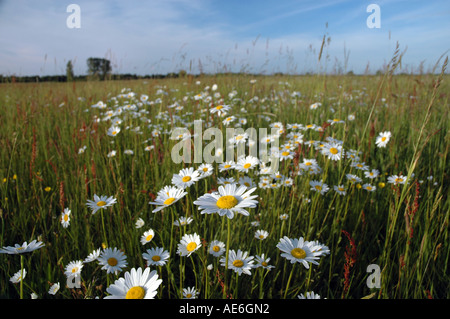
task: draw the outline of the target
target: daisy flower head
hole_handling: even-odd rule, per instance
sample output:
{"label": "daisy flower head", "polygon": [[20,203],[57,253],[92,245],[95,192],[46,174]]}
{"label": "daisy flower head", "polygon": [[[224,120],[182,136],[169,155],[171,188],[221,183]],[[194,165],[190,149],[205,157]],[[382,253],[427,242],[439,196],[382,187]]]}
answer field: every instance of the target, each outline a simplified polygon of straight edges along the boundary
{"label": "daisy flower head", "polygon": [[347,180],[351,182],[352,183],[358,183],[362,182],[362,179],[356,175],[352,174],[346,174],[346,176]]}
{"label": "daisy flower head", "polygon": [[321,151],[323,155],[327,156],[327,158],[336,161],[340,160],[343,156],[343,148],[341,144],[332,142],[333,143],[326,143],[322,149]]}
{"label": "daisy flower head", "polygon": [[119,126],[114,126],[116,125],[112,126],[108,129],[107,134],[108,136],[115,137],[120,131],[121,130]]}
{"label": "daisy flower head", "polygon": [[217,213],[221,216],[226,216],[230,219],[233,219],[235,213],[239,213],[248,216],[249,212],[245,209],[256,207],[258,202],[254,199],[259,195],[251,195],[257,188],[252,188],[248,190],[245,186],[238,186],[235,184],[230,184],[223,186],[219,186],[217,193],[208,193],[198,198],[193,204],[200,206],[198,208],[202,214],[207,213],[205,214]]}
{"label": "daisy flower head", "polygon": [[368,183],[365,184],[361,187],[367,191],[372,192],[376,190],[376,186],[374,186]]}
{"label": "daisy flower head", "polygon": [[151,242],[154,237],[155,234],[153,229],[149,229],[141,236],[140,241],[142,245],[144,245],[150,242]]}
{"label": "daisy flower head", "polygon": [[170,256],[169,252],[163,248],[161,247],[156,247],[154,248],[148,249],[147,251],[142,254],[143,258],[147,261],[147,266],[164,266],[168,260]]}
{"label": "daisy flower head", "polygon": [[243,157],[238,160],[235,166],[235,169],[241,172],[243,172],[247,173],[252,169],[259,165],[259,159],[253,156],[249,155],[250,156]]}
{"label": "daisy flower head", "polygon": [[16,243],[14,247],[10,246],[7,246],[0,249],[0,253],[13,254],[21,254],[34,251],[41,248],[46,245],[39,241],[35,240],[33,240],[33,241],[29,243],[25,242],[21,245],[17,244]]}
{"label": "daisy flower head", "polygon": [[402,175],[392,175],[388,177],[387,181],[388,183],[396,185],[401,184],[405,184],[407,178]]}
{"label": "daisy flower head", "polygon": [[158,276],[156,270],[150,271],[150,268],[146,267],[145,270],[132,268],[130,272],[126,272],[123,277],[119,278],[105,290],[111,295],[106,296],[105,299],[152,299],[156,296],[158,287],[161,285],[162,281]]}
{"label": "daisy flower head", "polygon": [[213,114],[217,113],[218,116],[222,116],[227,114],[230,110],[232,108],[228,105],[220,104],[216,106],[211,108],[210,111],[211,114]]}
{"label": "daisy flower head", "polygon": [[233,137],[228,140],[228,142],[232,145],[234,145],[245,144],[249,137],[248,133],[243,133],[241,134],[237,134]]}
{"label": "daisy flower head", "polygon": [[135,227],[138,229],[144,226],[145,224],[144,220],[142,218],[138,218],[135,223]]}
{"label": "daisy flower head", "polygon": [[310,190],[318,192],[320,192],[321,195],[324,195],[327,191],[328,193],[329,188],[327,184],[326,184],[321,181],[312,180],[311,182],[310,180],[310,186],[311,186]]}
{"label": "daisy flower head", "polygon": [[58,292],[60,288],[60,284],[59,282],[54,284],[49,288],[49,289],[48,293],[52,295],[56,295],[57,291]]}
{"label": "daisy flower head", "polygon": [[226,170],[234,169],[235,165],[236,165],[234,161],[230,161],[222,163],[219,166],[219,172],[228,171]]}
{"label": "daisy flower head", "polygon": [[344,186],[345,185],[336,185],[333,187],[335,192],[336,192],[340,195],[346,195],[346,190]]}
{"label": "daisy flower head", "polygon": [[195,287],[186,287],[188,288],[183,288],[183,299],[196,299],[199,294]]}
{"label": "daisy flower head", "polygon": [[101,248],[99,248],[93,251],[87,256],[83,262],[83,263],[87,263],[92,262],[96,260],[97,260],[100,255],[101,252]]}
{"label": "daisy flower head", "polygon": [[10,278],[10,282],[14,283],[15,284],[20,282],[25,278],[26,274],[27,274],[26,269],[22,269],[17,272]]}
{"label": "daisy flower head", "polygon": [[317,294],[312,291],[311,292],[307,292],[306,295],[302,294],[297,295],[298,299],[321,299],[320,295]]}
{"label": "daisy flower head", "polygon": [[116,248],[113,249],[109,248],[105,248],[100,254],[97,260],[98,260],[99,264],[103,266],[101,269],[106,270],[108,274],[113,273],[117,274],[118,272],[122,271],[122,268],[126,268],[127,264],[126,256],[123,252]]}
{"label": "daisy flower head", "polygon": [[84,266],[82,261],[80,260],[76,260],[78,261],[72,261],[66,266],[64,274],[65,274],[68,279],[72,278],[76,278],[80,276],[81,276],[81,271],[83,267]]}
{"label": "daisy flower head", "polygon": [[[250,270],[253,268],[254,258],[253,256],[249,256],[249,253],[246,251],[241,251],[239,248],[238,251],[232,250],[229,251],[228,262],[228,269],[234,270],[239,276],[243,273],[248,275],[252,275],[251,274]],[[226,266],[226,258],[224,255],[220,260],[222,266]]]}
{"label": "daisy flower head", "polygon": [[213,240],[209,245],[209,249],[208,250],[209,254],[211,254],[215,257],[219,257],[225,253],[225,244],[222,242],[217,240]]}
{"label": "daisy flower head", "polygon": [[187,218],[183,216],[180,216],[178,219],[173,222],[173,225],[180,227],[182,226],[186,226],[192,222],[194,220],[190,217],[187,217]]}
{"label": "daisy flower head", "polygon": [[391,137],[391,132],[387,131],[383,132],[381,132],[376,139],[376,142],[375,142],[378,148],[382,148],[386,147],[386,146],[389,141]]}
{"label": "daisy flower head", "polygon": [[158,192],[158,195],[154,202],[149,202],[149,204],[158,206],[151,212],[155,213],[175,203],[180,199],[184,197],[187,193],[182,189],[173,186],[169,186],[167,187],[166,187],[162,190]]}
{"label": "daisy flower head", "polygon": [[208,164],[201,164],[197,169],[200,175],[200,178],[203,178],[209,176],[213,174],[213,167],[212,165],[207,163]]}
{"label": "daisy flower head", "polygon": [[65,208],[62,214],[61,213],[61,218],[60,218],[62,226],[65,228],[67,228],[69,226],[70,222],[70,218],[71,210],[69,208]]}
{"label": "daisy flower head", "polygon": [[185,234],[178,245],[177,254],[188,257],[194,252],[200,248],[202,244],[201,245],[200,236],[196,233],[192,234]]}
{"label": "daisy flower head", "polygon": [[255,233],[254,237],[259,240],[263,240],[267,238],[269,234],[267,231],[263,230],[257,230]]}
{"label": "daisy flower head", "polygon": [[200,175],[199,172],[192,167],[188,168],[181,169],[179,173],[174,175],[172,179],[172,183],[179,188],[184,189],[191,186],[192,185],[200,179]]}
{"label": "daisy flower head", "polygon": [[372,171],[365,171],[364,174],[366,178],[368,178],[373,179],[378,177],[380,173],[379,170],[375,169],[370,170]]}
{"label": "daisy flower head", "polygon": [[313,264],[318,265],[317,259],[319,259],[318,254],[311,251],[311,245],[309,241],[304,241],[303,236],[298,239],[292,239],[285,236],[279,240],[279,243],[275,246],[282,252],[280,256],[284,257],[292,263],[302,263],[306,269],[309,269],[309,263]]}
{"label": "daisy flower head", "polygon": [[271,258],[267,257],[265,257],[265,254],[260,255],[262,256],[256,255],[255,254],[255,259],[256,263],[254,267],[254,268],[258,268],[261,267],[265,269],[270,270],[273,268],[275,268],[275,266],[269,264],[269,262]]}
{"label": "daisy flower head", "polygon": [[98,196],[94,193],[94,200],[87,200],[87,204],[86,205],[92,210],[92,214],[95,214],[98,210],[102,209],[106,209],[106,208],[111,206],[116,203],[116,199],[115,198],[111,196],[112,197],[105,196],[107,195]]}
{"label": "daisy flower head", "polygon": [[218,185],[224,185],[231,184],[235,184],[235,180],[234,177],[230,176],[232,177],[218,177],[217,181]]}
{"label": "daisy flower head", "polygon": [[223,124],[227,126],[232,123],[232,122],[236,120],[236,117],[232,115],[233,116],[226,117],[222,122]]}
{"label": "daisy flower head", "polygon": [[239,178],[238,183],[239,185],[244,186],[248,188],[256,187],[255,186],[253,180],[248,176],[244,176]]}

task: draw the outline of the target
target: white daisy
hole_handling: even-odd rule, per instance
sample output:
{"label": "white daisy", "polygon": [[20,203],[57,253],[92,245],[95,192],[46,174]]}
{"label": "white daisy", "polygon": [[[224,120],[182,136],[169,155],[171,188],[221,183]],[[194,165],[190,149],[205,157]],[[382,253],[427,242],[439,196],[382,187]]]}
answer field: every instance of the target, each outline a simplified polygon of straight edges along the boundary
{"label": "white daisy", "polygon": [[267,257],[265,257],[265,254],[260,255],[262,256],[256,255],[255,254],[255,259],[256,263],[253,268],[257,268],[261,267],[265,269],[270,270],[273,268],[275,268],[275,266],[271,265],[269,265],[269,262],[271,258]]}
{"label": "white daisy", "polygon": [[316,294],[312,291],[311,292],[307,292],[306,295],[306,296],[302,294],[297,295],[298,299],[321,299],[320,295]]}
{"label": "white daisy", "polygon": [[26,269],[22,269],[17,272],[10,278],[10,282],[15,283],[15,284],[20,282],[25,278],[26,274],[27,274]]}
{"label": "white daisy", "polygon": [[311,182],[310,180],[310,186],[312,187],[309,189],[317,192],[320,192],[322,195],[326,193],[329,189],[328,185],[324,183],[321,181],[312,180]]}
{"label": "white daisy", "polygon": [[344,186],[345,185],[336,185],[333,187],[336,192],[340,195],[346,195],[346,190]]}
{"label": "white daisy", "polygon": [[64,274],[65,274],[68,279],[73,278],[75,278],[81,276],[81,271],[83,267],[84,266],[82,261],[80,260],[76,260],[78,261],[72,261],[66,266]]}
{"label": "white daisy", "polygon": [[179,173],[174,175],[172,179],[172,184],[178,187],[179,188],[184,189],[191,186],[192,185],[200,179],[200,175],[198,171],[194,170],[194,167],[189,167],[191,168],[187,168],[181,169]]}
{"label": "white daisy", "polygon": [[[248,275],[252,275],[250,271],[253,267],[253,262],[254,256],[249,256],[249,253],[246,251],[241,251],[239,248],[238,251],[232,250],[229,251],[228,262],[228,269],[234,270],[239,276],[243,273]],[[222,266],[226,266],[226,256],[223,256],[220,260]]]}
{"label": "white daisy", "polygon": [[378,148],[382,148],[386,147],[386,146],[389,141],[391,137],[391,133],[388,131],[384,131],[386,132],[381,132],[377,138],[376,137],[376,142],[375,142]]}
{"label": "white daisy", "polygon": [[334,161],[336,161],[340,160],[343,156],[343,150],[342,145],[338,143],[333,142],[331,143],[326,143],[322,149],[321,152],[330,159]]}
{"label": "white daisy", "polygon": [[193,233],[195,234],[185,234],[178,245],[177,254],[188,257],[194,252],[201,247],[201,243],[199,234]]}
{"label": "white daisy", "polygon": [[59,291],[60,287],[60,283],[59,282],[54,284],[50,287],[50,288],[48,292],[49,294],[54,295]]}
{"label": "white daisy", "polygon": [[226,170],[234,169],[235,165],[236,165],[234,161],[230,161],[222,163],[219,166],[219,172],[228,171]]}
{"label": "white daisy", "polygon": [[100,255],[101,251],[101,248],[97,248],[99,249],[93,251],[87,256],[83,262],[84,263],[88,263],[97,260]]}
{"label": "white daisy", "polygon": [[69,226],[70,222],[70,218],[71,210],[69,208],[65,208],[62,214],[61,213],[61,218],[60,218],[62,226],[65,228],[67,228]]}
{"label": "white daisy", "polygon": [[92,210],[92,214],[94,214],[100,209],[106,209],[106,208],[111,206],[116,203],[116,200],[113,196],[109,197],[105,195],[100,196],[100,197],[95,194],[94,195],[94,199],[93,201],[88,199],[86,205]]}
{"label": "white daisy", "polygon": [[120,271],[127,266],[126,255],[121,251],[116,248],[113,249],[109,248],[105,248],[101,253],[98,259],[99,264],[103,266],[101,269],[106,270],[108,274],[113,273],[117,274]]}
{"label": "white daisy", "polygon": [[107,134],[108,136],[115,137],[120,131],[121,130],[119,126],[112,126],[108,129]]}
{"label": "white daisy", "polygon": [[208,250],[209,254],[211,254],[215,257],[219,257],[225,253],[225,244],[222,242],[217,240],[213,240],[209,245],[209,249]]}
{"label": "white daisy", "polygon": [[183,288],[183,299],[196,299],[199,294],[195,287],[186,287],[188,288]]}
{"label": "white daisy", "polygon": [[39,249],[46,245],[41,242],[42,241],[33,240],[33,241],[29,243],[25,242],[21,245],[17,244],[16,243],[14,247],[10,246],[7,246],[0,249],[0,253],[15,254],[21,254],[34,251],[35,250]]}
{"label": "white daisy", "polygon": [[190,217],[187,217],[187,218],[183,216],[180,216],[178,219],[173,222],[173,225],[181,227],[181,226],[185,226],[191,223],[194,220]]}
{"label": "white daisy", "polygon": [[236,170],[247,173],[252,169],[256,167],[259,163],[259,159],[253,156],[250,155],[239,159],[236,164],[235,167]]}
{"label": "white daisy", "polygon": [[158,277],[156,270],[151,271],[147,266],[143,272],[141,268],[136,269],[132,268],[130,272],[125,272],[124,277],[119,278],[105,290],[111,295],[105,297],[105,299],[154,299],[158,288],[162,282]]}
{"label": "white daisy", "polygon": [[263,240],[267,238],[269,234],[267,231],[263,230],[257,230],[255,233],[254,237],[259,240]]}
{"label": "white daisy", "polygon": [[144,245],[148,243],[153,239],[155,234],[153,229],[149,229],[148,231],[144,232],[140,239],[141,244]]}
{"label": "white daisy", "polygon": [[303,264],[305,268],[309,269],[309,263],[318,265],[318,261],[315,261],[319,259],[319,254],[310,250],[312,245],[309,241],[304,241],[303,236],[298,239],[292,239],[284,236],[277,245],[276,247],[282,251],[281,256],[284,257],[292,263],[298,262]]}
{"label": "white daisy", "polygon": [[213,174],[213,167],[212,165],[207,163],[208,164],[201,164],[197,169],[200,175],[200,178],[203,178],[209,176]]}
{"label": "white daisy", "polygon": [[205,214],[217,213],[221,216],[226,216],[231,219],[233,218],[235,213],[239,213],[248,216],[249,212],[244,208],[249,208],[256,207],[258,202],[254,199],[259,195],[249,195],[257,189],[255,187],[249,190],[244,186],[240,186],[238,189],[236,184],[229,184],[224,186],[219,186],[217,193],[208,193],[203,195],[194,202],[194,204],[199,206],[198,208],[202,214],[207,213]]}
{"label": "white daisy", "polygon": [[144,253],[142,254],[143,258],[147,261],[147,266],[164,266],[169,258],[170,255],[168,251],[161,247],[157,247],[149,249]]}
{"label": "white daisy", "polygon": [[151,212],[155,213],[175,203],[180,199],[184,197],[187,193],[182,189],[176,188],[178,187],[168,186],[170,187],[166,187],[158,192],[158,195],[154,202],[149,202],[149,204],[155,205],[159,206]]}

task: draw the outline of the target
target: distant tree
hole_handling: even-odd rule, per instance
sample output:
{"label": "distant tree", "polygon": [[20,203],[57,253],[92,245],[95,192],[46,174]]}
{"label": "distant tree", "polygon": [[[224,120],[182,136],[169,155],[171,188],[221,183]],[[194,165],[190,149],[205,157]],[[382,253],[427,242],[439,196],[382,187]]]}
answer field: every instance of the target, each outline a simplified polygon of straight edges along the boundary
{"label": "distant tree", "polygon": [[71,60],[70,59],[67,63],[66,68],[66,81],[69,82],[73,81],[74,78],[73,67]]}
{"label": "distant tree", "polygon": [[97,77],[101,79],[101,80],[105,80],[106,76],[111,73],[111,64],[109,60],[101,58],[88,58],[87,62],[88,70],[88,74],[92,77]]}

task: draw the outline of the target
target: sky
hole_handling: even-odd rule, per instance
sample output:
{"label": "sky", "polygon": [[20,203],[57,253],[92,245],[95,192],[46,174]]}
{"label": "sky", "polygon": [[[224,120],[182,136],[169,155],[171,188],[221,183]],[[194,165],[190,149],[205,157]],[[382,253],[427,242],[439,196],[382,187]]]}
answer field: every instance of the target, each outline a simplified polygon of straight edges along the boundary
{"label": "sky", "polygon": [[[185,70],[190,73],[243,72],[266,74],[278,72],[296,74],[311,72],[376,72],[390,61],[398,43],[400,51],[404,52],[401,68],[407,72],[417,72],[421,66],[428,72],[450,52],[450,0],[444,0],[281,0],[275,1],[257,0],[161,0],[157,1],[117,0],[90,1],[84,0],[27,0],[0,0],[0,74],[21,76],[65,74],[67,61],[72,61],[75,75],[87,74],[86,60],[90,57],[106,58],[112,62],[112,72],[116,74],[130,73],[140,75],[163,74]],[[79,28],[69,28],[67,21],[74,12],[66,10],[71,3],[79,5]],[[370,28],[367,22],[375,12],[366,10],[370,4],[378,4],[380,28]],[[327,40],[319,63],[318,57],[324,35]]]}

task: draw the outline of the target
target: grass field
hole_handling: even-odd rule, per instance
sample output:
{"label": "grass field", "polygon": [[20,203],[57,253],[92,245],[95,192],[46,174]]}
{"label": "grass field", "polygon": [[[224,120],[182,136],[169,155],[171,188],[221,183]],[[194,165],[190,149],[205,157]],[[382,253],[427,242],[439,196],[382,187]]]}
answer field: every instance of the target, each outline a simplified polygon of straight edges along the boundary
{"label": "grass field", "polygon": [[[203,299],[294,298],[312,292],[328,299],[391,298],[424,298],[445,299],[450,297],[449,244],[449,84],[447,75],[393,75],[388,72],[383,75],[362,76],[341,75],[279,76],[217,75],[155,80],[58,83],[0,84],[1,153],[0,158],[0,213],[1,227],[0,248],[37,240],[46,245],[31,252],[0,255],[0,297],[31,299],[32,292],[40,298],[103,298],[109,295],[107,288],[133,268],[147,268],[145,254],[152,248],[163,248],[170,256],[161,266],[149,265],[162,281],[156,288],[155,298],[176,299],[193,296]],[[266,174],[259,164],[241,172],[235,167],[221,171],[219,163],[212,163],[211,175],[201,177],[185,189],[186,194],[160,211],[154,212],[159,193],[184,168],[198,169],[202,163],[175,163],[170,151],[179,141],[170,138],[174,127],[187,127],[193,134],[194,120],[202,119],[204,133],[208,126],[224,130],[229,127],[277,129],[280,153],[291,156],[280,161],[278,174]],[[203,214],[198,202],[201,197],[219,190],[223,178],[234,178],[230,185],[249,185],[257,203],[244,208],[249,214],[235,212],[233,218],[217,213]],[[107,248],[118,248],[126,257],[126,264],[115,273],[102,269],[101,257],[108,259]],[[79,274],[82,287],[68,288],[66,271]],[[110,197],[112,203],[105,199],[94,214],[88,203],[95,195]],[[309,242],[285,252],[279,249],[283,237],[294,246],[300,238]],[[229,197],[215,205],[229,211],[236,203],[236,197]],[[224,244],[219,257],[210,253],[210,244],[216,240]],[[381,132],[392,133],[385,147],[378,147],[376,141]],[[225,116],[210,111],[220,105],[230,106]],[[22,268],[27,275],[18,284],[11,281]],[[98,248],[101,255],[88,263],[85,259]],[[192,218],[188,224],[173,225],[181,217]],[[48,291],[55,282],[61,285],[54,296]],[[121,132],[108,135],[108,131],[115,123]],[[70,211],[67,228],[63,226],[65,209]],[[226,266],[221,262],[227,255],[232,262]],[[86,261],[73,268],[70,262]],[[226,116],[235,116],[227,125]],[[211,143],[204,138],[202,148]],[[111,261],[106,267],[116,269]]]}

